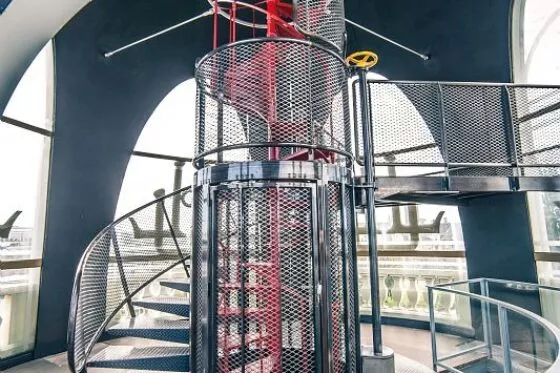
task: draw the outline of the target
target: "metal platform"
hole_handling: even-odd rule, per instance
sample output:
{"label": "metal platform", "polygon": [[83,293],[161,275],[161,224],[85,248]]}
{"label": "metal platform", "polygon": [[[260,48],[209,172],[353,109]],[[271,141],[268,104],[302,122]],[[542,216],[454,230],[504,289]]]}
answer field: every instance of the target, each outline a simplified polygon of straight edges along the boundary
{"label": "metal platform", "polygon": [[[375,188],[377,200],[450,203],[482,194],[535,191],[560,191],[560,87],[547,86],[527,86],[503,84],[419,82],[396,82],[368,80],[369,109],[372,125],[373,151],[376,176],[374,186],[368,185],[358,175],[357,184]],[[355,149],[363,149],[360,92],[356,81],[353,86]],[[363,166],[363,152],[358,151],[357,162]],[[358,169],[357,175],[365,174]]]}

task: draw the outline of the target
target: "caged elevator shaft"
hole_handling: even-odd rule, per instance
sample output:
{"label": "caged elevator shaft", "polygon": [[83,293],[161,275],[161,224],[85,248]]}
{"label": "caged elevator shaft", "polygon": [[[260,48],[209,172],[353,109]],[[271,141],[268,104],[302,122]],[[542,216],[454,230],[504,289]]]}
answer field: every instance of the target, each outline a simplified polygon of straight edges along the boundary
{"label": "caged elevator shaft", "polygon": [[[215,49],[197,63],[197,113],[195,163],[198,169],[194,181],[191,325],[191,368],[193,372],[260,372],[358,372],[360,363],[355,245],[354,198],[352,183],[352,146],[348,102],[348,82],[342,54],[345,39],[343,0],[296,0],[289,2],[274,0],[246,3],[233,0],[211,1],[215,15]],[[230,43],[217,47],[218,16],[229,19]],[[253,29],[253,39],[237,40],[237,26]]]}

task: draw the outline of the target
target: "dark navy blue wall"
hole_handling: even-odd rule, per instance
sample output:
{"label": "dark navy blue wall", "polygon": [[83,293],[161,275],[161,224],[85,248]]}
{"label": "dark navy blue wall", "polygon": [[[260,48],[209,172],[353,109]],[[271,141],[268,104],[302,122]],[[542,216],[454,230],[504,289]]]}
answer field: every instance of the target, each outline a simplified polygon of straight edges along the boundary
{"label": "dark navy blue wall", "polygon": [[[55,40],[56,64],[56,122],[51,173],[51,179],[39,311],[36,357],[65,350],[66,326],[74,271],[86,246],[100,229],[111,221],[130,154],[146,120],[163,97],[176,85],[192,76],[195,59],[211,49],[211,26],[208,18],[107,60],[102,56],[102,52],[113,49],[201,12],[205,7],[205,1],[163,0],[95,0],[61,31]],[[347,0],[347,17],[434,56],[431,61],[425,62],[362,32],[349,28],[349,50],[374,49],[382,56],[378,71],[392,79],[482,81],[508,81],[511,76],[508,57],[510,0],[436,0],[425,2],[414,0],[371,1]]]}
{"label": "dark navy blue wall", "polygon": [[[525,193],[510,193],[472,199],[466,205],[459,208],[465,242],[469,278],[477,278],[484,277],[513,280],[534,283],[538,282],[536,267],[533,255],[533,247],[529,212]],[[490,285],[490,296],[514,304],[539,314],[541,313],[540,297],[538,291],[522,291],[497,285]],[[510,312],[510,337],[513,348],[522,351],[531,352],[534,347],[531,340],[543,338],[538,331],[533,330],[531,324],[525,319]],[[480,303],[473,301],[473,325],[481,339],[483,335],[480,308]],[[499,340],[499,321],[496,313],[492,312],[491,317],[494,340]]]}
{"label": "dark navy blue wall", "polygon": [[425,54],[433,56],[432,60],[424,62],[418,57],[398,49],[394,46],[366,34],[360,30],[348,25],[348,33],[351,50],[372,49],[379,53],[380,61],[376,71],[392,80],[425,80],[510,82],[511,78],[510,59],[509,53],[511,0],[432,0],[428,1],[408,0],[398,0],[384,1],[346,1],[347,17],[353,20]]}
{"label": "dark navy blue wall", "polygon": [[537,282],[536,267],[533,254],[533,246],[530,219],[526,196],[524,193],[511,193],[471,199],[466,205],[459,207],[466,249],[466,254],[468,265],[468,273],[470,278],[486,277],[513,280],[527,282]]}
{"label": "dark navy blue wall", "polygon": [[[538,279],[534,259],[530,217],[525,193],[510,193],[473,199],[459,209],[465,241],[469,278],[479,278],[484,277],[536,283]],[[490,291],[492,296],[531,310],[537,314],[541,313],[539,294],[532,292],[507,289],[500,285],[491,286]]]}

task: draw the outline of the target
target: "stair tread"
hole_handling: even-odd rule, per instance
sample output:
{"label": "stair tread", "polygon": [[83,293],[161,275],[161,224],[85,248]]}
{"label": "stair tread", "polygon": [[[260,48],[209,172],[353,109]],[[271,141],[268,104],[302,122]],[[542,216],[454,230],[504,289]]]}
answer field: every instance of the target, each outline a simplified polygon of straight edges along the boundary
{"label": "stair tread", "polygon": [[161,286],[181,291],[185,292],[189,292],[190,290],[190,284],[187,282],[167,280],[163,280],[159,282]]}
{"label": "stair tread", "polygon": [[133,305],[139,307],[145,308],[157,311],[180,316],[185,317],[190,317],[190,305],[186,298],[164,297],[155,297],[136,301],[133,301]]}
{"label": "stair tread", "polygon": [[187,319],[172,320],[166,319],[156,319],[148,317],[139,317],[135,318],[131,318],[130,320],[123,321],[110,327],[107,331],[124,330],[130,330],[159,329],[183,329],[188,330],[190,327],[190,321]]}
{"label": "stair tread", "polygon": [[146,298],[141,300],[137,300],[133,301],[133,304],[137,304],[138,305],[142,303],[149,304],[163,304],[184,305],[189,305],[189,303],[186,298],[168,297],[155,297],[151,298]]}
{"label": "stair tread", "polygon": [[181,347],[183,346],[175,347],[163,347],[159,346],[153,347],[145,347],[141,348],[130,346],[111,346],[104,349],[92,357],[89,362],[91,364],[98,362],[114,361],[115,360],[121,361],[141,359],[155,359],[180,356],[188,357],[190,351],[189,347]]}

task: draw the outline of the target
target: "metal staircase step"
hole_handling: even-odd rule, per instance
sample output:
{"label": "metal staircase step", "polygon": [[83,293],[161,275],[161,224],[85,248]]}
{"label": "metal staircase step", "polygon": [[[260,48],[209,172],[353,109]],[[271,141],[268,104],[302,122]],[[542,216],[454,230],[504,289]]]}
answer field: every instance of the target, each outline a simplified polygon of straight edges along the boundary
{"label": "metal staircase step", "polygon": [[184,292],[190,292],[190,284],[186,282],[174,281],[160,281],[159,283],[161,286],[177,290]]}
{"label": "metal staircase step", "polygon": [[129,369],[170,372],[190,372],[190,351],[188,347],[155,347],[137,348],[129,346],[110,346],[93,356],[87,364],[88,367],[122,369]]}
{"label": "metal staircase step", "polygon": [[182,343],[189,343],[190,339],[190,321],[187,319],[172,320],[166,319],[157,319],[141,316],[123,321],[113,326],[106,330],[105,334],[110,337],[135,337]]}
{"label": "metal staircase step", "polygon": [[190,315],[190,305],[185,299],[169,297],[156,297],[158,298],[153,298],[136,301],[133,301],[133,305],[135,306],[172,314],[180,316],[187,317]]}

